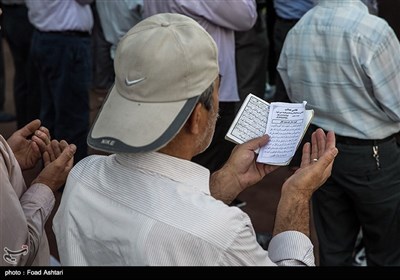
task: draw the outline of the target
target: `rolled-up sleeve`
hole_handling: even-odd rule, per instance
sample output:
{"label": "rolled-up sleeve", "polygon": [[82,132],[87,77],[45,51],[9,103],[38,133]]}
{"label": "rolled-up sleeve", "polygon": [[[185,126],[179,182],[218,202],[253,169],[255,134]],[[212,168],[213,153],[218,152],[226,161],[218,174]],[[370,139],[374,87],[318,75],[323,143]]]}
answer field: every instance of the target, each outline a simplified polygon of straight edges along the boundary
{"label": "rolled-up sleeve", "polygon": [[280,266],[315,266],[315,262],[313,250],[313,246],[310,240],[307,236],[300,232],[294,231],[287,231],[274,236],[271,241],[268,248],[269,258],[275,263]]}

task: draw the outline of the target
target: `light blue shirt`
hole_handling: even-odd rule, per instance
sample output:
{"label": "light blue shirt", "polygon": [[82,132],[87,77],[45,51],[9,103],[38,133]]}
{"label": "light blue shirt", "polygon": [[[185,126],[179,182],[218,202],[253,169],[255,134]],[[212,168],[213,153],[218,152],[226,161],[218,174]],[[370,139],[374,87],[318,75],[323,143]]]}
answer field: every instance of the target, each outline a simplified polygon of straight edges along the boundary
{"label": "light blue shirt", "polygon": [[143,0],[120,0],[116,1],[104,0],[96,0],[96,6],[105,38],[108,42],[112,44],[110,52],[111,57],[114,58],[115,53],[117,45],[120,39],[135,25],[142,19],[142,12]]}
{"label": "light blue shirt", "polygon": [[278,70],[286,87],[291,102],[301,102],[305,100],[309,109],[314,109],[315,113],[313,123],[327,130],[333,130],[339,135],[365,139],[381,139],[400,131],[400,44],[393,30],[383,19],[369,14],[366,6],[359,1],[351,0],[320,0],[319,4],[307,13],[291,30],[286,38],[278,66]]}
{"label": "light blue shirt", "polygon": [[213,38],[218,46],[219,54],[219,61],[220,73],[222,77],[219,94],[219,100],[223,102],[240,101],[237,85],[235,59],[235,46],[234,31],[242,31],[249,30],[255,24],[257,17],[257,12],[255,0],[203,0],[199,1],[177,0],[146,0],[144,3],[144,17],[165,12],[173,12],[185,15],[190,17],[197,21]]}

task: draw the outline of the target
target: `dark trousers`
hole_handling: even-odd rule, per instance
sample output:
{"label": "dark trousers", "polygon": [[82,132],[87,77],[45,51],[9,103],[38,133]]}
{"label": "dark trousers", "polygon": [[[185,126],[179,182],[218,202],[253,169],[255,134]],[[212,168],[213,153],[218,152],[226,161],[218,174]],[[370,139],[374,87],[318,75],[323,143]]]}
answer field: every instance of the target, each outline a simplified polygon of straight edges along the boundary
{"label": "dark trousers", "polygon": [[268,53],[268,42],[266,36],[266,31],[259,16],[258,23],[254,25],[252,29],[242,32],[235,32],[235,52],[236,68],[238,89],[240,98],[240,106],[248,94],[251,93],[263,99],[265,91]]}
{"label": "dark trousers", "polygon": [[93,71],[92,88],[95,89],[106,90],[110,89],[114,82],[115,75],[114,72],[113,61],[110,53],[111,43],[107,42],[104,36],[100,21],[99,16],[96,9],[96,5],[94,3],[91,5],[94,19],[94,24],[92,32],[92,43],[93,65],[92,73]]}
{"label": "dark trousers", "polygon": [[197,163],[209,169],[211,173],[217,170],[226,162],[235,146],[235,144],[231,142],[224,139],[227,132],[234,119],[235,115],[235,108],[236,102],[219,102],[219,109],[220,107],[219,114],[220,116],[217,121],[216,126],[215,132],[211,143],[209,147],[202,153],[194,157],[192,161]]}
{"label": "dark trousers", "polygon": [[3,42],[2,37],[3,39],[3,33],[0,29],[0,112],[4,110],[5,98],[5,68],[4,59]]}
{"label": "dark trousers", "polygon": [[266,7],[267,9],[265,21],[266,21],[267,37],[268,43],[269,41],[268,58],[268,81],[270,85],[275,85],[276,81],[276,72],[277,60],[278,58],[275,51],[274,40],[274,31],[276,19],[276,15],[275,10],[273,5],[273,1],[266,1]]}
{"label": "dark trousers", "polygon": [[70,143],[74,143],[77,147],[77,151],[75,155],[75,163],[87,155],[87,145],[86,140],[89,129],[89,90],[91,82],[91,71],[92,67],[91,54],[91,40],[90,36],[85,37],[59,33],[51,33],[34,31],[32,43],[32,57],[39,70],[41,86],[41,117],[43,124],[48,127],[54,138],[59,140],[64,139]]}
{"label": "dark trousers", "polygon": [[[285,20],[277,18],[275,22],[274,29],[274,42],[275,54],[278,61],[283,47],[284,42],[288,33],[292,27],[296,24],[298,20]],[[278,72],[276,76],[276,90],[275,95],[272,101],[277,102],[290,102],[290,101],[287,95],[286,89],[282,80]]]}
{"label": "dark trousers", "polygon": [[31,40],[33,32],[33,27],[29,21],[28,16],[28,11],[26,5],[3,5],[3,27],[4,36],[8,43],[12,54],[15,71],[13,83],[14,93],[14,99],[18,129],[22,127],[32,120],[39,118],[40,108],[40,98],[39,77],[30,57]]}
{"label": "dark trousers", "polygon": [[380,170],[378,170],[371,145],[360,146],[337,143],[338,153],[333,166],[332,175],[322,187],[313,194],[313,210],[315,225],[319,242],[320,266],[352,266],[352,257],[358,232],[362,228],[367,260],[367,265],[392,266],[400,266],[400,146],[393,137],[390,141],[378,145],[379,149]]}

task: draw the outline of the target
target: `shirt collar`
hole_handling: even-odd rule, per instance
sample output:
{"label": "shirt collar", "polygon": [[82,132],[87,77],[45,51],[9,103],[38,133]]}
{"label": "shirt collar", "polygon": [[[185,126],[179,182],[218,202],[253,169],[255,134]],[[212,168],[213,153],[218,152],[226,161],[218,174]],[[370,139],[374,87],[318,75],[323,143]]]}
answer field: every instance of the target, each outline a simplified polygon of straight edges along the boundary
{"label": "shirt collar", "polygon": [[338,7],[349,6],[353,6],[353,5],[365,10],[367,13],[368,11],[368,7],[359,0],[318,0],[318,5],[324,7]]}
{"label": "shirt collar", "polygon": [[207,194],[210,194],[209,183],[210,177],[210,173],[208,169],[193,162],[164,154],[157,152],[150,152],[148,153],[126,154],[116,154],[116,160],[122,165],[131,168],[139,168],[155,172],[176,181],[184,184],[193,186],[197,189]]}

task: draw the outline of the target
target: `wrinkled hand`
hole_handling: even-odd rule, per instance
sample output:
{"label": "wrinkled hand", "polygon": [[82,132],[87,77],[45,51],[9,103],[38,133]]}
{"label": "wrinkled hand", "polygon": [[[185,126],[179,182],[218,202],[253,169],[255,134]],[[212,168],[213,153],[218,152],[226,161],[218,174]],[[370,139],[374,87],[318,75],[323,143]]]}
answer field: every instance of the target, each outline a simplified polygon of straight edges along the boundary
{"label": "wrinkled hand", "polygon": [[264,135],[264,136],[257,138],[251,140],[245,143],[236,146],[233,150],[228,160],[223,168],[229,169],[232,173],[233,178],[237,181],[242,191],[248,187],[253,185],[260,181],[264,176],[280,167],[256,162],[257,155],[255,151],[268,143],[269,139],[269,135]]}
{"label": "wrinkled hand", "polygon": [[22,170],[30,169],[34,167],[42,156],[42,153],[46,152],[46,147],[50,142],[50,135],[48,129],[44,127],[41,127],[41,123],[40,120],[34,120],[15,132],[11,136],[7,141],[13,152]]}
{"label": "wrinkled hand", "polygon": [[33,181],[32,184],[41,183],[47,185],[52,191],[56,191],[65,184],[68,175],[73,166],[74,155],[76,151],[76,146],[73,144],[69,144],[65,141],[58,142],[57,140],[53,140],[49,146],[48,144],[48,150],[43,154],[43,158],[45,167]]}
{"label": "wrinkled hand", "polygon": [[[338,151],[336,147],[335,135],[332,131],[325,134],[322,129],[318,129],[312,134],[311,143],[306,143],[303,148],[302,161],[299,169],[290,177],[286,180],[282,188],[282,192],[287,191],[291,191],[304,196],[308,199],[311,198],[312,193],[320,187],[328,178],[331,174],[333,163]],[[316,161],[313,159],[319,159]]]}
{"label": "wrinkled hand", "polygon": [[210,190],[213,197],[221,200],[229,204],[238,194],[248,187],[249,187],[260,181],[265,176],[280,167],[277,166],[268,165],[256,162],[256,153],[254,151],[267,144],[269,137],[266,135],[255,139],[254,139],[240,145],[237,145],[232,152],[228,160],[221,169],[211,175]]}
{"label": "wrinkled hand", "polygon": [[285,231],[299,231],[310,237],[310,200],[313,193],[316,190],[326,181],[331,174],[333,163],[338,151],[335,145],[335,136],[333,132],[330,132],[326,135],[322,129],[318,129],[312,134],[311,143],[306,143],[303,147],[302,161],[299,169],[285,181],[282,187],[280,200],[278,204],[273,232],[273,236]]}

